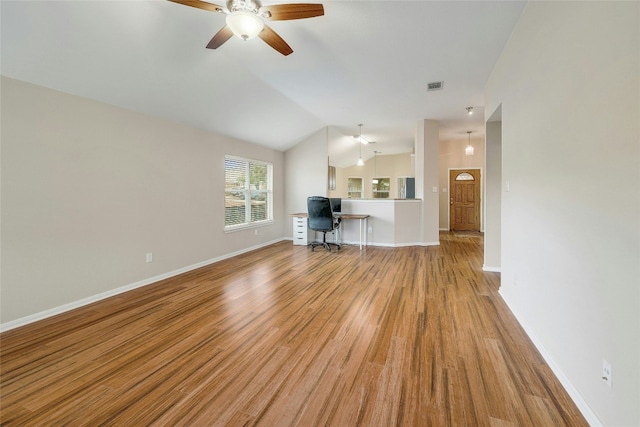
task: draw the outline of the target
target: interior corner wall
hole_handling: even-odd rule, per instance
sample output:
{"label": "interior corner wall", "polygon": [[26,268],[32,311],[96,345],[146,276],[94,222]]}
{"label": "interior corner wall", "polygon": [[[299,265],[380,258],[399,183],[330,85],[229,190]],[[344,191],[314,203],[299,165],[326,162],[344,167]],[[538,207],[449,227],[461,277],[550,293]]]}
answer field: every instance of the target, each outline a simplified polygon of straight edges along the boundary
{"label": "interior corner wall", "polygon": [[286,215],[285,236],[292,238],[292,223],[288,215],[293,213],[308,212],[306,203],[307,197],[317,195],[324,196],[328,195],[328,133],[329,129],[325,127],[288,150],[284,153],[285,169],[285,209]]}
{"label": "interior corner wall", "polygon": [[[529,2],[492,72],[485,89],[485,111],[494,111],[502,104],[502,275],[501,294],[518,319],[592,425],[640,426],[640,239],[640,2],[605,1],[601,2]],[[602,378],[603,359],[612,364],[613,385],[610,389]]]}
{"label": "interior corner wall", "polygon": [[[284,153],[179,124],[8,78],[2,77],[1,107],[2,115],[1,142],[1,323],[5,325],[53,311],[154,278],[283,239],[284,173]],[[261,227],[257,236],[253,229],[224,233],[224,154],[271,162],[274,166],[274,223]],[[153,262],[146,263],[146,253],[153,253]]]}

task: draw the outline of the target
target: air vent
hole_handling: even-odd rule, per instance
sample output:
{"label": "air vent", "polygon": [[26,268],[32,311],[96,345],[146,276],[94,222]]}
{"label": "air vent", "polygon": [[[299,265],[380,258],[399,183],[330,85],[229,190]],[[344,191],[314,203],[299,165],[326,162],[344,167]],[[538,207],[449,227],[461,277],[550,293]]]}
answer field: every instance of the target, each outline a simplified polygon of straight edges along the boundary
{"label": "air vent", "polygon": [[428,91],[433,91],[440,90],[443,88],[444,82],[442,81],[438,82],[434,82],[428,83]]}

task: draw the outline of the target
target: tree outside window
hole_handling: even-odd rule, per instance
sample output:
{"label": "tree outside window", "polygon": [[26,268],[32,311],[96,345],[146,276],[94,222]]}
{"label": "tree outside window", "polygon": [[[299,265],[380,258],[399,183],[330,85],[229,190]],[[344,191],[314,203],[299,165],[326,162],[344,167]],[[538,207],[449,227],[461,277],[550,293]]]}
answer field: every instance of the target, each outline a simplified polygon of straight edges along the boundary
{"label": "tree outside window", "polygon": [[225,230],[244,228],[266,222],[273,221],[272,183],[273,167],[271,163],[230,156],[225,156]]}
{"label": "tree outside window", "polygon": [[379,177],[377,178],[373,178],[372,183],[372,198],[390,198],[390,177]]}

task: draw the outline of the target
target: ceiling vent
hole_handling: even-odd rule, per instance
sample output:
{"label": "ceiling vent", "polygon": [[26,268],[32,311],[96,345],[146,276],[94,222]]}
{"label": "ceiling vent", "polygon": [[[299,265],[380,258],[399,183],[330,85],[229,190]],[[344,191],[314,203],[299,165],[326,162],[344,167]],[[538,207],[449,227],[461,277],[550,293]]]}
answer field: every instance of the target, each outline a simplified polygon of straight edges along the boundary
{"label": "ceiling vent", "polygon": [[428,83],[428,87],[427,90],[429,91],[433,91],[440,90],[443,88],[444,82],[442,81],[438,82],[434,82]]}

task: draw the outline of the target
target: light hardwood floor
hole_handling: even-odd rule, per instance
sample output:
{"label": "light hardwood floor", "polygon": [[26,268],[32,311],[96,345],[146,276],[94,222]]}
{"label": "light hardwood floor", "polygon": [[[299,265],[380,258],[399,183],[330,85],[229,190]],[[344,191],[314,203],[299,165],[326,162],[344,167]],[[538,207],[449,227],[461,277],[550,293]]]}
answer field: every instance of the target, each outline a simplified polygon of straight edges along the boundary
{"label": "light hardwood floor", "polygon": [[302,426],[584,426],[588,425],[498,295],[499,274],[482,272],[482,238],[442,233],[440,247],[369,248],[346,247],[332,254],[320,248],[313,252],[285,241],[40,322],[1,334],[1,421],[3,426],[145,426],[215,426],[219,425]]}

